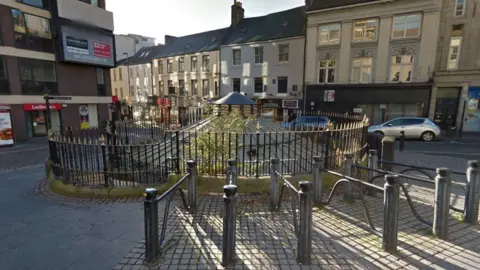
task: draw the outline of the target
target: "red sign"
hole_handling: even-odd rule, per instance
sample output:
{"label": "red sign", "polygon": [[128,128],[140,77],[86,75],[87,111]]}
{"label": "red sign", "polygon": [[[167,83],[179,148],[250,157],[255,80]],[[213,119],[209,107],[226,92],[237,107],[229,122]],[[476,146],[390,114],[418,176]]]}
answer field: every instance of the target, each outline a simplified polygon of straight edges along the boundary
{"label": "red sign", "polygon": [[[24,111],[33,111],[42,110],[46,110],[46,104],[24,104]],[[50,105],[49,103],[50,109],[51,110],[61,110],[62,108],[62,104],[58,103],[51,103]]]}
{"label": "red sign", "polygon": [[118,96],[114,96],[116,95],[112,96],[112,103],[114,103],[118,102]]}
{"label": "red sign", "polygon": [[170,105],[170,100],[167,98],[158,98],[157,101],[157,105],[162,105],[166,106]]}
{"label": "red sign", "polygon": [[109,58],[111,57],[111,46],[108,44],[101,43],[97,42],[93,42],[94,54],[94,56],[98,57]]}

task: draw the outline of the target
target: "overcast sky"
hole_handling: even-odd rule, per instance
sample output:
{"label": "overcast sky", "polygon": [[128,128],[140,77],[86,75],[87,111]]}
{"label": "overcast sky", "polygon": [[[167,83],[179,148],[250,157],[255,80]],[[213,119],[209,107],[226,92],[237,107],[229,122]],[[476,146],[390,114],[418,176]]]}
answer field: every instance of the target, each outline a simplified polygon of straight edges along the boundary
{"label": "overcast sky", "polygon": [[[230,24],[230,7],[234,1],[232,0],[137,0],[133,1],[129,0],[107,0],[107,9],[114,13],[115,33],[120,34],[132,33],[157,38],[157,42],[163,43],[164,35],[182,36],[229,26]],[[252,17],[259,16],[303,5],[305,0],[241,0],[244,9],[246,17]]]}

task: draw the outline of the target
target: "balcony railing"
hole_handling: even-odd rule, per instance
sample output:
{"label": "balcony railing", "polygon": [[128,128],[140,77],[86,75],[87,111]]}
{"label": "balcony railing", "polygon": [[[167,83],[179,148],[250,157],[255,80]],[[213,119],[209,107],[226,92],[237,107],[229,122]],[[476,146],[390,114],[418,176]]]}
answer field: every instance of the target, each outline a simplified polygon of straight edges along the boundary
{"label": "balcony railing", "polygon": [[57,0],[58,13],[59,17],[79,22],[93,26],[113,31],[114,30],[113,13],[109,11],[103,9],[77,0]]}

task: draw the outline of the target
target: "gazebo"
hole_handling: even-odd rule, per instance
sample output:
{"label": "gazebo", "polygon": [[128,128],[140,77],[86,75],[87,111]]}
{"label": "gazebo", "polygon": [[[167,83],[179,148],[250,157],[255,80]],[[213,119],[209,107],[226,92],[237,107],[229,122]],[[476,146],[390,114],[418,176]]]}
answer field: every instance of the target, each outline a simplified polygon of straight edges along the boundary
{"label": "gazebo", "polygon": [[234,109],[240,110],[244,115],[250,115],[255,114],[256,102],[250,99],[246,96],[238,92],[232,92],[224,97],[214,102],[217,112],[221,113],[226,112],[230,112]]}

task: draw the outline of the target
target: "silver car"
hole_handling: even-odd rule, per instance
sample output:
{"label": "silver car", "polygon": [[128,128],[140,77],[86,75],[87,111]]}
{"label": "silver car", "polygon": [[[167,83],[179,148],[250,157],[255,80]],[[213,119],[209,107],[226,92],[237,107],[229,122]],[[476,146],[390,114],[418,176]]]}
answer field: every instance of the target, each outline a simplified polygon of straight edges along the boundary
{"label": "silver car", "polygon": [[380,125],[371,126],[367,129],[369,133],[376,133],[381,134],[387,136],[391,136],[400,137],[402,131],[404,130],[405,138],[412,139],[420,139],[424,141],[431,141],[436,138],[440,137],[441,132],[439,127],[433,122],[429,118],[411,117],[404,117],[400,118],[397,118],[386,122]]}

